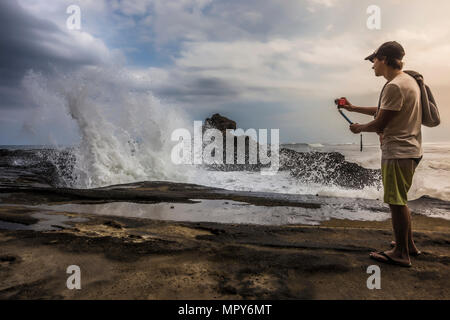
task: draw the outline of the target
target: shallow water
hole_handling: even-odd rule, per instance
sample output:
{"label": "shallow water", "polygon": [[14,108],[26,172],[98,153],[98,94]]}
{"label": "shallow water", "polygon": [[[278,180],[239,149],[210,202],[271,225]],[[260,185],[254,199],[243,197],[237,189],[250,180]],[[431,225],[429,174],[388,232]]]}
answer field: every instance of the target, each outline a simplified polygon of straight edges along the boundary
{"label": "shallow water", "polygon": [[37,223],[28,225],[23,224],[19,223],[6,222],[0,220],[0,229],[15,230],[24,230],[43,231],[47,231],[58,230],[66,228],[73,228],[68,222],[84,222],[88,220],[87,218],[75,217],[70,217],[65,215],[55,214],[51,214],[43,212],[37,212],[30,216],[40,220]]}
{"label": "shallow water", "polygon": [[322,222],[331,218],[373,221],[381,221],[389,218],[389,213],[364,209],[357,211],[353,208],[336,204],[323,206],[319,209],[279,206],[272,207],[258,206],[242,202],[227,200],[194,200],[199,202],[194,204],[176,203],[168,203],[146,204],[140,203],[118,202],[99,204],[71,204],[44,206],[39,207],[43,209],[65,212],[89,213],[93,214],[143,218],[161,220],[200,222],[234,223],[239,224],[278,225],[299,224],[318,225]]}

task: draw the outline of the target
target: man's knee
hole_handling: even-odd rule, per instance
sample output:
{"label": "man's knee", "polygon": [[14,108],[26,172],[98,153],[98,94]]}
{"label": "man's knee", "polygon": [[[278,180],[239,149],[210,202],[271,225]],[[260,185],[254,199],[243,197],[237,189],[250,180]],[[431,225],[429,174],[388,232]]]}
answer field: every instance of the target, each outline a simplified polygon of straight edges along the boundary
{"label": "man's knee", "polygon": [[398,213],[409,212],[408,206],[406,205],[395,205],[389,204],[390,210],[393,213]]}

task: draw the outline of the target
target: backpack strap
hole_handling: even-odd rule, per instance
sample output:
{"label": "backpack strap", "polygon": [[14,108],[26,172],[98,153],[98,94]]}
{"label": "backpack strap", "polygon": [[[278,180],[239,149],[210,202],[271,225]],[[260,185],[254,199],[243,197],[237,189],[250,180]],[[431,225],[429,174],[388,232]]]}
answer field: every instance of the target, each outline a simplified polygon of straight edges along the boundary
{"label": "backpack strap", "polygon": [[[402,71],[415,79],[421,89],[422,89],[424,83],[423,76],[419,73],[415,71],[409,70]],[[381,101],[383,92],[386,86],[390,81],[388,81],[383,87],[383,88],[380,95],[379,100],[377,114],[375,114],[375,118],[378,113],[380,109],[381,105]]]}
{"label": "backpack strap", "polygon": [[422,75],[419,73],[415,71],[409,70],[402,71],[415,79],[418,83],[420,87],[422,85],[424,84],[424,80]]}
{"label": "backpack strap", "polygon": [[381,107],[381,103],[383,92],[385,88],[390,81],[389,81],[385,83],[381,91],[379,98],[377,113],[374,116],[375,119]]}

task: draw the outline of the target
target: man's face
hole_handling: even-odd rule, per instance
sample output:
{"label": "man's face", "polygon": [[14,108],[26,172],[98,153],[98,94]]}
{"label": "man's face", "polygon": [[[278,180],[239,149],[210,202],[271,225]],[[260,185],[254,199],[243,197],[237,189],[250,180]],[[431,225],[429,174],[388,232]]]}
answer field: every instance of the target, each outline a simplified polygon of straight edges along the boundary
{"label": "man's face", "polygon": [[385,66],[383,61],[375,57],[373,61],[373,65],[372,69],[374,70],[376,76],[378,77],[383,75],[384,66]]}

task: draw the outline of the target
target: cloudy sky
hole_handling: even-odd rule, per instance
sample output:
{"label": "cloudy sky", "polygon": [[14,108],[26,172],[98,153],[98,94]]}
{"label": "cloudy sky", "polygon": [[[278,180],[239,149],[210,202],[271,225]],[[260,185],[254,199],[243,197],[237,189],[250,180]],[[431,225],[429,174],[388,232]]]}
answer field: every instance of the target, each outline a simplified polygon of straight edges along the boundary
{"label": "cloudy sky", "polygon": [[[384,41],[397,40],[406,50],[406,68],[420,71],[433,90],[440,108],[443,121],[439,128],[425,130],[424,139],[428,142],[450,141],[450,101],[450,19],[450,3],[446,0],[433,0],[433,5],[420,0],[281,0],[53,0],[9,0],[0,2],[0,144],[18,144],[77,143],[77,132],[67,121],[64,106],[53,106],[51,115],[45,114],[47,99],[33,100],[26,87],[29,70],[54,78],[88,67],[94,67],[119,70],[133,80],[122,85],[149,90],[165,105],[183,109],[191,120],[201,120],[217,112],[235,120],[240,128],[279,128],[281,141],[343,143],[359,141],[359,136],[352,135],[343,119],[336,112],[333,103],[335,97],[345,95],[356,105],[376,106],[379,92],[385,80],[374,76],[370,63],[362,60]],[[69,30],[66,25],[67,7],[75,4],[81,8],[81,30]],[[367,29],[368,8],[373,3],[381,8],[381,30]],[[360,122],[371,119],[351,114],[352,118]],[[377,141],[368,135],[367,141]]]}

